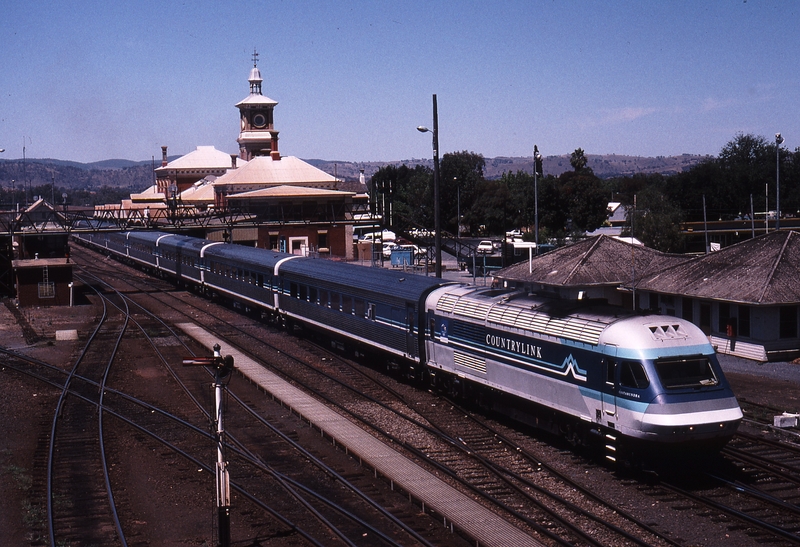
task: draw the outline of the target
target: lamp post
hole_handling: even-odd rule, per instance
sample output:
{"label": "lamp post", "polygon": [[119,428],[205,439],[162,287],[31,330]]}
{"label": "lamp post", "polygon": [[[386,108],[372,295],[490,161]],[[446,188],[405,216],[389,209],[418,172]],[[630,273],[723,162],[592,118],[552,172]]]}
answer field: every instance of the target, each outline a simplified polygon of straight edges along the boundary
{"label": "lamp post", "polygon": [[433,143],[434,175],[434,230],[435,258],[435,277],[442,278],[441,257],[441,237],[440,220],[439,173],[438,133],[438,122],[437,97],[434,93],[432,97],[433,103],[433,130],[423,126],[416,127],[419,132],[431,132]]}
{"label": "lamp post", "polygon": [[541,155],[538,150],[538,146],[534,144],[534,176],[535,198],[535,238],[536,254],[538,257],[539,251],[539,229],[538,206],[538,166],[542,156]]}
{"label": "lamp post", "polygon": [[784,142],[784,138],[782,137],[781,133],[777,133],[776,136],[776,202],[776,224],[775,228],[777,231],[780,227],[780,187],[779,178],[780,158],[779,156],[780,152],[780,145]]}

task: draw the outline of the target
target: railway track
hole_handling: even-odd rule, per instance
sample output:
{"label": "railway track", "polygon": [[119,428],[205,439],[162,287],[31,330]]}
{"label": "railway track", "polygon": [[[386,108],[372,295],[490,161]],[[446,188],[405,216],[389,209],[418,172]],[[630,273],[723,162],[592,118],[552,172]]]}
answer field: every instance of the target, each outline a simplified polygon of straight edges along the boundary
{"label": "railway track", "polygon": [[[463,437],[457,440],[441,428],[414,422],[415,410],[396,393],[392,394],[396,404],[385,405],[379,401],[387,400],[385,382],[358,371],[338,356],[317,348],[304,351],[312,353],[302,357],[295,355],[292,363],[293,371],[282,370],[294,380],[306,383],[306,389],[320,396],[325,395],[330,403],[342,408],[392,442],[404,446],[411,456],[439,472],[443,472],[471,494],[483,497],[488,505],[506,512],[510,518],[559,544],[580,543],[590,545],[600,545],[617,542],[621,539],[634,545],[669,544],[668,540],[662,539],[645,525],[627,516],[627,527],[639,528],[633,533],[609,523],[609,515],[623,513],[597,499],[589,511],[536,484],[533,478],[541,478],[542,468],[540,464],[531,465],[532,456],[502,465],[491,461],[474,448],[464,443]],[[388,420],[411,418],[411,424],[429,438],[417,447],[403,438],[386,433],[394,429],[404,430],[408,437],[409,423],[381,425],[376,410],[369,411],[366,418],[356,410],[363,404],[365,394],[369,404],[391,410]],[[226,338],[235,339],[253,335],[226,322],[220,325],[204,324]],[[295,366],[302,362],[304,372],[299,375]],[[325,372],[322,382],[328,384],[327,388],[319,383],[320,372]],[[539,496],[549,497],[549,503],[540,502]],[[481,434],[475,433],[473,442],[477,447],[477,439]],[[487,441],[484,446],[491,448],[493,442]],[[351,394],[342,399],[343,391]],[[285,348],[275,348],[285,354]],[[598,535],[597,528],[605,530]],[[352,398],[357,393],[362,398]],[[603,539],[595,538],[605,534]]]}
{"label": "railway track", "polygon": [[[349,393],[370,393],[373,388],[376,394],[366,399],[345,398],[338,404],[363,420],[391,442],[408,445],[410,454],[421,460],[437,452],[438,459],[432,458],[428,465],[450,475],[454,482],[467,475],[472,478],[462,487],[491,493],[487,502],[502,507],[498,500],[507,502],[503,510],[526,526],[532,527],[555,543],[564,542],[583,544],[681,544],[680,534],[664,534],[636,517],[616,518],[626,513],[610,503],[588,493],[580,494],[593,501],[582,501],[571,508],[568,503],[556,502],[561,508],[549,509],[552,513],[537,513],[545,503],[532,499],[545,494],[528,495],[527,502],[512,498],[511,490],[536,491],[535,484],[524,475],[533,471],[534,478],[541,479],[544,458],[534,454],[520,464],[508,455],[520,451],[490,435],[448,432],[448,427],[463,422],[463,409],[457,410],[455,416],[440,418],[445,401],[432,415],[421,411],[418,402],[408,402],[368,385],[376,380],[358,380],[362,372],[354,372],[349,362],[340,360],[339,356],[319,351],[314,359],[308,356],[298,359],[316,365],[307,367],[310,378],[323,369],[330,374],[322,380],[309,380],[309,389],[318,393],[332,392],[341,396],[343,385]],[[280,351],[285,358],[288,352],[285,344],[277,348],[266,348],[262,327],[244,319],[239,320],[206,322],[204,326],[235,342],[241,342],[245,351]],[[717,519],[720,525],[734,532],[739,531],[749,537],[754,537],[749,527],[762,530],[758,536],[761,540],[793,541],[791,526],[787,535],[765,522],[760,526],[758,517],[717,510],[727,516]],[[633,487],[653,498],[664,500],[676,498],[678,489],[668,495],[651,489],[653,484],[644,479]],[[416,446],[391,432],[402,431],[408,434],[408,419],[418,423],[420,437],[425,439]],[[477,472],[464,463],[468,458],[451,456],[453,451],[469,454],[472,460],[499,458],[499,462],[483,463],[484,471]],[[195,308],[194,321],[201,318],[208,312],[208,303],[201,303]],[[582,521],[577,530],[568,531],[564,528],[547,535],[562,526],[562,522]],[[284,374],[296,380],[297,370],[294,362],[285,364]],[[598,520],[613,521],[602,534],[602,539],[597,539]],[[697,513],[708,519],[709,505],[697,500]],[[495,483],[488,481],[485,477],[487,467],[494,467]],[[153,296],[155,288],[133,290],[143,295]],[[443,468],[441,462],[451,459],[459,462]],[[170,292],[156,292],[161,296],[178,296]],[[584,536],[580,528],[593,530]],[[548,478],[544,483],[552,483],[554,479]],[[316,352],[305,348],[304,353]]]}
{"label": "railway track", "polygon": [[[353,543],[348,537],[381,537],[387,546],[396,544],[388,534],[371,525],[364,518],[354,516],[366,512],[363,507],[348,509],[343,505],[331,501],[335,496],[322,494],[306,487],[301,495],[286,473],[276,469],[276,461],[285,461],[284,468],[296,470],[298,444],[284,436],[276,433],[279,429],[271,425],[258,414],[237,397],[233,397],[250,421],[236,430],[241,433],[231,439],[230,452],[231,461],[236,463],[241,481],[234,486],[264,508],[268,505],[263,500],[275,499],[277,495],[284,500],[280,503],[281,511],[275,510],[271,511],[275,516],[282,511],[291,515],[301,514],[305,519],[309,510],[328,532],[314,530],[316,537],[334,535],[346,544]],[[267,445],[271,463],[267,464],[246,447]],[[328,466],[300,449],[304,457],[314,460],[316,465],[330,475],[335,475]],[[312,504],[321,504],[328,510],[336,514],[338,520],[322,516],[319,508],[312,508]],[[403,527],[401,523],[389,518],[390,522],[380,523],[384,528]],[[263,426],[252,432],[254,423],[268,426],[268,433],[274,433],[271,437],[265,434]],[[288,491],[290,500],[299,503],[299,508],[289,508],[286,501]],[[350,487],[360,499],[368,499],[359,489]],[[420,535],[417,539],[421,545],[429,544]],[[279,444],[285,445],[280,450],[274,447]],[[308,502],[306,498],[313,498],[313,503]],[[233,411],[232,416],[236,417],[237,413]],[[178,376],[174,370],[170,373]],[[259,492],[258,496],[251,492]]]}

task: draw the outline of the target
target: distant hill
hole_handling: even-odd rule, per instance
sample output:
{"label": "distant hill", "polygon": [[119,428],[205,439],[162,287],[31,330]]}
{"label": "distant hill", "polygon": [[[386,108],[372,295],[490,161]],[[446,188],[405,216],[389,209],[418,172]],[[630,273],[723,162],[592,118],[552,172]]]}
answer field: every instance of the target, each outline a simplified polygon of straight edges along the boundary
{"label": "distant hill", "polygon": [[[678,156],[665,156],[651,157],[616,155],[586,155],[588,165],[599,178],[609,178],[617,176],[628,176],[638,173],[660,173],[666,175],[677,174],[713,157],[697,155],[685,154]],[[348,180],[358,178],[362,168],[367,179],[379,169],[387,165],[423,165],[433,168],[432,158],[424,159],[414,159],[390,162],[348,162],[311,159],[306,161],[326,172]],[[498,179],[506,172],[515,173],[519,171],[532,172],[533,161],[532,157],[497,157],[485,159],[484,176],[488,179]],[[569,155],[543,157],[543,173],[557,176],[572,169]]]}
{"label": "distant hill", "polygon": [[[105,186],[113,188],[127,188],[137,192],[144,190],[154,183],[153,160],[137,161],[115,159],[86,163],[52,159],[28,159],[24,161],[18,160],[0,160],[0,184],[4,188],[9,188],[12,180],[20,187],[24,179],[33,187],[55,183],[56,187],[92,190]],[[629,176],[638,173],[659,173],[668,175],[682,172],[712,157],[685,154],[680,156],[645,157],[618,155],[587,155],[588,164],[599,177]],[[387,162],[352,162],[311,159],[305,161],[330,174],[349,181],[357,181],[362,168],[367,179],[385,165],[423,165],[433,168],[433,159],[415,159]],[[487,179],[498,179],[506,172],[514,173],[521,171],[530,173],[532,168],[532,157],[496,157],[484,159],[486,164],[484,173]],[[545,157],[543,161],[544,174],[558,175],[571,169],[569,155]]]}

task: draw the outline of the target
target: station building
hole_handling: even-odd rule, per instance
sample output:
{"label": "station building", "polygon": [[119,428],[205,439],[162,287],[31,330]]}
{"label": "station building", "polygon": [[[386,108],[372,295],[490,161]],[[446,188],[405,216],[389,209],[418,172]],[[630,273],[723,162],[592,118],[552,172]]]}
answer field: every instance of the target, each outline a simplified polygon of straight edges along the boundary
{"label": "station building", "polygon": [[[237,140],[239,155],[229,155],[210,146],[201,146],[187,154],[169,162],[166,146],[162,146],[162,163],[155,171],[156,184],[139,194],[133,194],[130,201],[98,208],[97,213],[115,218],[137,218],[131,223],[157,227],[155,211],[159,217],[180,216],[187,226],[197,221],[204,229],[202,235],[210,240],[231,242],[305,255],[314,253],[328,257],[350,260],[354,257],[353,228],[356,212],[367,207],[365,184],[348,184],[296,157],[281,155],[278,145],[278,133],[274,123],[274,108],[278,103],[262,94],[262,77],[254,54],[254,64],[248,78],[250,94],[237,104],[241,130]],[[201,218],[203,214],[229,219],[206,222]]]}
{"label": "station building", "polygon": [[605,299],[611,304],[640,310],[681,317],[695,324],[704,331],[718,352],[760,361],[790,360],[800,357],[800,233],[793,230],[778,230],[702,255],[670,255],[603,235],[597,236],[514,265],[496,273],[497,280],[507,286],[551,293],[562,298],[576,300],[584,298]]}

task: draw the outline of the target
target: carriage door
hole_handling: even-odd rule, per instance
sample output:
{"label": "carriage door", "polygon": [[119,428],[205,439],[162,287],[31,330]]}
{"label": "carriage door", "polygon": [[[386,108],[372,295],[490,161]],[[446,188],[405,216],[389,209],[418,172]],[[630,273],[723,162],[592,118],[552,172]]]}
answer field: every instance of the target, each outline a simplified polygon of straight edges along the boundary
{"label": "carriage door", "polygon": [[616,397],[617,386],[615,381],[617,365],[616,360],[609,358],[604,358],[602,362],[604,367],[605,379],[601,396],[602,400],[602,406],[603,414],[607,417],[616,417],[617,410]]}

